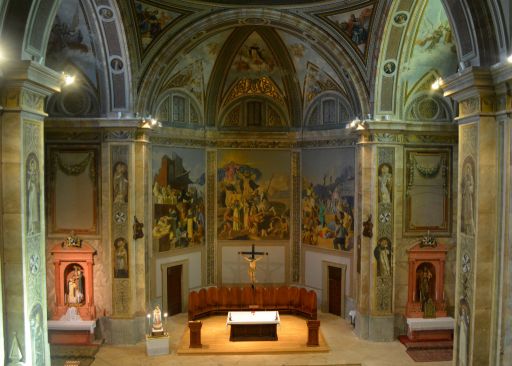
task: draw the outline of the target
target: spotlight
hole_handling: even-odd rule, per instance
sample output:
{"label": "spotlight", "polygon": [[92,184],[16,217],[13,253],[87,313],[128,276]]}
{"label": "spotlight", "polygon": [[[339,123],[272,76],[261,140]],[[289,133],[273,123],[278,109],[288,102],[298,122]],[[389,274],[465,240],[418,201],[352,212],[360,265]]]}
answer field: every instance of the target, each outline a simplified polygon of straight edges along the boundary
{"label": "spotlight", "polygon": [[442,82],[442,79],[441,78],[438,78],[432,83],[431,88],[433,90],[439,90],[441,86]]}
{"label": "spotlight", "polygon": [[64,85],[64,86],[68,86],[74,83],[75,81],[75,77],[76,76],[65,73],[62,73],[62,81]]}
{"label": "spotlight", "polygon": [[510,55],[507,59],[508,62],[511,63],[512,63],[512,55]]}

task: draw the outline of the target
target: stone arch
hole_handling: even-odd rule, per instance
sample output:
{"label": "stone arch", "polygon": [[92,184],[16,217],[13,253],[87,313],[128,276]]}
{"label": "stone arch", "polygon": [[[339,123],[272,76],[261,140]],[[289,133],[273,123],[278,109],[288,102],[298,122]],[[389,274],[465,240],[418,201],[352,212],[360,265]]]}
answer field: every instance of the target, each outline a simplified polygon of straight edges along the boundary
{"label": "stone arch", "polygon": [[[174,88],[168,90],[158,97],[155,104],[155,108],[152,114],[161,122],[180,127],[195,127],[204,125],[204,117],[199,103],[195,96],[185,90],[178,88]],[[181,110],[175,112],[175,108]],[[181,102],[184,105],[181,107]],[[176,117],[176,114],[181,115]],[[183,119],[181,116],[183,113]]]}
{"label": "stone arch", "polygon": [[[227,105],[219,112],[218,125],[219,129],[245,129],[249,128],[254,129],[283,129],[289,127],[289,118],[285,110],[268,97],[262,96],[255,97],[249,96],[236,99]],[[260,122],[259,125],[253,116],[252,118],[250,110],[251,104],[255,104],[260,105]],[[251,112],[253,115],[258,113]],[[256,109],[254,106],[252,109]]]}
{"label": "stone arch", "polygon": [[[289,32],[313,46],[318,53],[336,70],[340,79],[344,81],[348,93],[354,101],[353,103],[356,114],[367,114],[370,110],[370,103],[366,75],[363,65],[350,58],[347,51],[351,46],[342,42],[338,42],[331,38],[325,30],[315,26],[313,22],[291,13],[284,13],[276,9],[236,8],[206,16],[194,23],[194,30],[190,32],[185,31],[181,32],[180,37],[171,39],[163,37],[153,46],[153,50],[159,49],[158,54],[139,71],[141,83],[137,87],[138,93],[135,104],[138,111],[145,114],[153,108],[154,102],[153,96],[162,86],[166,77],[155,78],[156,75],[167,75],[177,63],[176,57],[186,50],[193,48],[213,34],[239,26],[269,25],[268,27]],[[207,123],[210,115],[206,112],[205,123]],[[165,52],[161,51],[166,46]],[[298,122],[299,126],[302,118]]]}
{"label": "stone arch", "polygon": [[[304,120],[304,127],[312,129],[337,128],[342,127],[353,119],[355,115],[351,107],[349,102],[343,94],[333,91],[328,91],[320,94],[313,99],[304,113],[305,117]],[[334,102],[334,112],[336,118],[333,120],[325,120],[324,108],[327,107],[325,103],[326,101],[330,101]]]}

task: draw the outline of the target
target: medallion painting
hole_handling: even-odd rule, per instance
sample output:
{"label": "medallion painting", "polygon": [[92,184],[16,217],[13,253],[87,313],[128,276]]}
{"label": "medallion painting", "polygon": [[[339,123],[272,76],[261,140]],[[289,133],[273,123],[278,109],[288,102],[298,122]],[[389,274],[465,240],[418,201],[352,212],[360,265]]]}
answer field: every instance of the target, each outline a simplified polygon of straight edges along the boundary
{"label": "medallion painting", "polygon": [[290,155],[289,151],[263,150],[220,150],[218,154],[217,171],[217,203],[217,226],[218,240],[289,240],[290,196]]}
{"label": "medallion painting", "polygon": [[205,189],[205,163],[204,150],[200,149],[167,147],[154,147],[152,160],[153,168],[152,196],[153,200],[153,239],[158,242],[157,247],[160,252],[199,245],[204,243],[205,224],[205,205],[204,201]]}
{"label": "medallion painting", "polygon": [[373,5],[365,7],[351,10],[343,13],[328,15],[326,18],[352,42],[363,55],[365,52],[368,41],[373,10]]}
{"label": "medallion painting", "polygon": [[304,150],[302,158],[302,170],[303,174],[302,191],[302,243],[330,249],[348,251],[354,247],[354,231],[353,216],[355,185],[355,151],[353,147],[335,149],[320,149]]}

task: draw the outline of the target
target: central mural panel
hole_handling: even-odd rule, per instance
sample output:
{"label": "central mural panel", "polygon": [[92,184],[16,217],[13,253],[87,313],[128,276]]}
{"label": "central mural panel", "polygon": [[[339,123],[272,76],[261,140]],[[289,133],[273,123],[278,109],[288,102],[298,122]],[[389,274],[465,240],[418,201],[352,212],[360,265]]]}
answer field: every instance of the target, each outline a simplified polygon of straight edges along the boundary
{"label": "central mural panel", "polygon": [[289,240],[290,203],[290,152],[277,150],[233,150],[218,150],[217,179],[217,234],[219,240]]}

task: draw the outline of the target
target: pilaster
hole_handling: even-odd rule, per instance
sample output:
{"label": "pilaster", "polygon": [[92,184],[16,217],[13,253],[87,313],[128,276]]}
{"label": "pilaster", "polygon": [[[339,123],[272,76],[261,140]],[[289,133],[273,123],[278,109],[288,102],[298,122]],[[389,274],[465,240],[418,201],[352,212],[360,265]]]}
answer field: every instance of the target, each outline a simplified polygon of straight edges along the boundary
{"label": "pilaster", "polygon": [[3,68],[4,82],[1,92],[1,100],[3,107],[1,122],[1,194],[2,210],[0,220],[0,240],[3,250],[3,272],[5,276],[2,280],[4,287],[5,340],[2,346],[5,350],[10,350],[16,336],[25,365],[50,365],[50,359],[47,335],[47,313],[45,285],[46,276],[45,261],[44,169],[43,122],[46,115],[44,111],[45,98],[59,91],[59,75],[42,65],[28,61],[6,63]]}
{"label": "pilaster", "polygon": [[504,189],[509,190],[503,185],[505,152],[503,139],[504,130],[500,115],[506,112],[507,106],[510,102],[510,96],[503,85],[507,78],[503,78],[503,70],[497,72],[490,69],[468,68],[446,80],[444,84],[445,96],[449,96],[459,103],[459,114],[456,119],[459,125],[458,202],[456,301],[455,316],[456,320],[454,350],[454,363],[472,365],[498,364],[499,353],[498,346],[502,274],[503,231],[505,227],[503,217]]}

